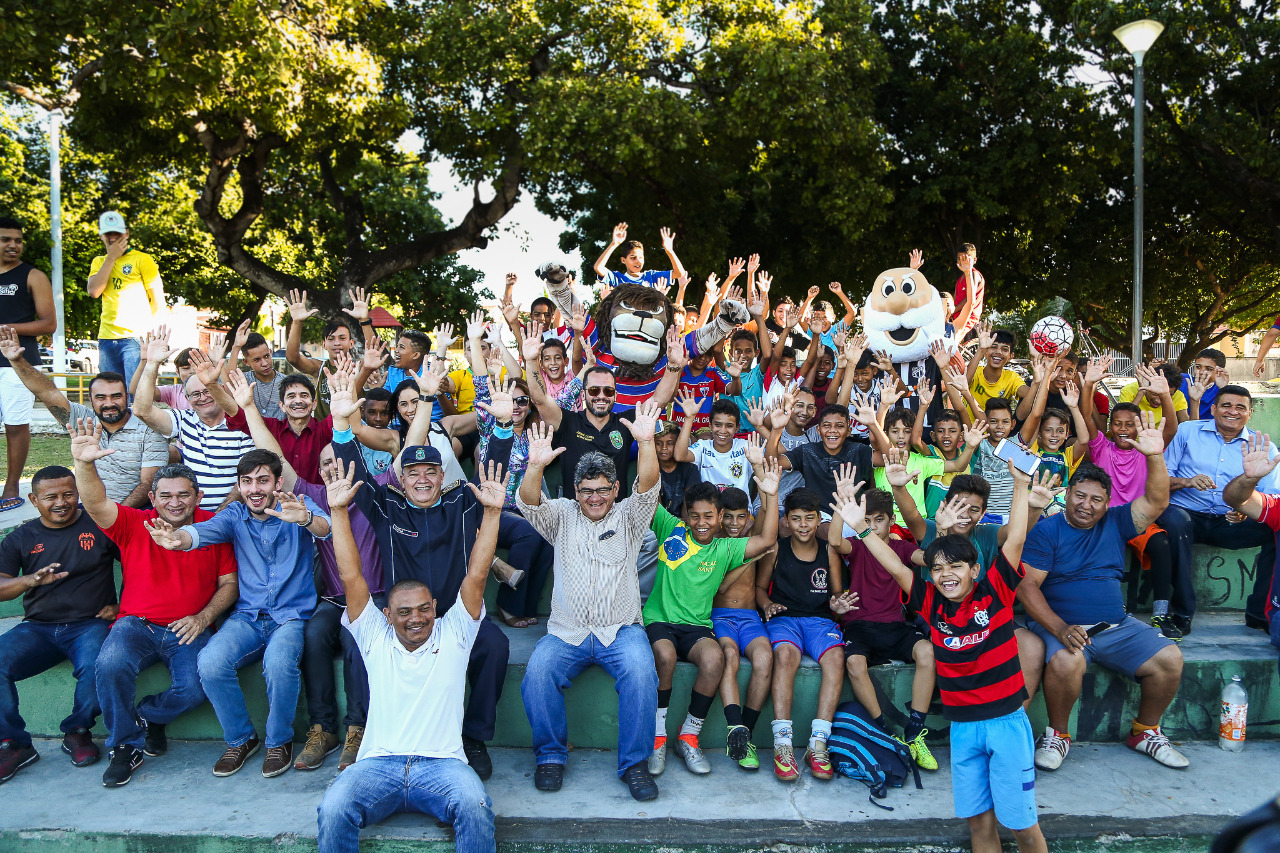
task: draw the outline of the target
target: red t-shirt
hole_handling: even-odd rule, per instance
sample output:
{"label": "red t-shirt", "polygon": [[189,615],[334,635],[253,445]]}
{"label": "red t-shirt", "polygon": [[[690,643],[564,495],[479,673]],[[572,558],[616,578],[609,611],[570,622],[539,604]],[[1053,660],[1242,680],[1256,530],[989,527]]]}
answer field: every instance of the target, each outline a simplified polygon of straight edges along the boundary
{"label": "red t-shirt", "polygon": [[[1280,531],[1280,497],[1266,494],[1261,494],[1265,506],[1259,520],[1275,531]],[[1264,612],[1265,617],[1269,621],[1273,612],[1280,607],[1280,585],[1275,578],[1278,573],[1273,572],[1271,586]]]}
{"label": "red t-shirt", "polygon": [[[728,374],[710,364],[701,374],[695,376],[692,372],[692,368],[687,367],[682,371],[677,400],[682,396],[689,395],[701,400],[699,412],[695,415],[693,428],[695,431],[710,426],[711,408],[717,396],[725,393],[732,379]],[[685,418],[683,409],[677,402],[671,419],[682,425]],[[740,412],[740,423],[745,422],[746,411]]]}
{"label": "red t-shirt", "polygon": [[[323,448],[332,442],[332,416],[328,416],[322,420],[311,419],[300,434],[294,433],[287,419],[264,417],[264,423],[280,445],[284,458],[294,469],[298,477],[312,483],[322,483],[319,468],[319,457]],[[242,410],[226,418],[227,428],[249,434],[247,421]]]}
{"label": "red t-shirt", "polygon": [[1110,411],[1110,400],[1108,396],[1101,391],[1095,391],[1094,396],[1094,401],[1095,411],[1107,417]]}
{"label": "red t-shirt", "polygon": [[[846,589],[859,593],[859,608],[837,616],[842,625],[858,622],[899,623],[905,621],[901,597],[902,591],[896,580],[871,554],[864,543],[855,536],[848,539],[852,546],[852,553],[842,559],[848,573]],[[891,539],[887,543],[904,564],[910,566],[912,557],[918,546],[913,542]]]}
{"label": "red t-shirt", "polygon": [[[119,616],[136,616],[161,625],[168,625],[177,620],[193,615],[203,609],[214,595],[219,577],[235,573],[237,569],[232,543],[206,546],[186,552],[166,550],[155,544],[143,523],[158,517],[155,510],[143,510],[117,505],[118,515],[116,523],[103,531],[120,548],[123,577]],[[196,522],[212,518],[214,513],[198,508],[193,516]]]}

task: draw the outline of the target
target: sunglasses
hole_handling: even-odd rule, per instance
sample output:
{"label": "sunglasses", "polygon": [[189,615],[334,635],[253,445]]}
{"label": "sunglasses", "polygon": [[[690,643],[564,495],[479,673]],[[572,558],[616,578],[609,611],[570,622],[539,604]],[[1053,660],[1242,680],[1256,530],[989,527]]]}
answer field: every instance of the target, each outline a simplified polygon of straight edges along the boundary
{"label": "sunglasses", "polygon": [[530,403],[530,396],[518,396],[513,398],[513,404],[516,406],[525,406],[527,407]]}
{"label": "sunglasses", "polygon": [[616,393],[615,388],[607,386],[590,386],[585,389],[588,395],[592,397],[602,396],[610,398],[615,397]]}

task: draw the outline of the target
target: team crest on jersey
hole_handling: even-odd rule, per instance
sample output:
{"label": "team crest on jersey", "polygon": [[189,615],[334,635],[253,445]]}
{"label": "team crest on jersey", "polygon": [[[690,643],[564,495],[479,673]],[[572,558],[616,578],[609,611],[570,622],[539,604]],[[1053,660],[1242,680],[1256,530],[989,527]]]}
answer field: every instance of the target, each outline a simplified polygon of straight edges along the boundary
{"label": "team crest on jersey", "polygon": [[736,462],[731,465],[730,470],[731,475],[735,480],[741,477],[743,473],[743,468],[742,463]]}
{"label": "team crest on jersey", "polygon": [[122,269],[122,274],[127,275],[131,273],[133,269],[132,264],[125,264]]}
{"label": "team crest on jersey", "polygon": [[79,535],[78,539],[81,549],[87,551],[92,550],[95,540],[93,533],[85,532]]}
{"label": "team crest on jersey", "polygon": [[983,631],[958,637],[953,636],[945,638],[944,644],[948,649],[955,650],[961,650],[968,647],[977,645],[986,639],[990,633],[988,629],[984,629]]}
{"label": "team crest on jersey", "polygon": [[817,590],[826,590],[828,587],[828,570],[825,568],[817,568],[811,576],[811,588]]}
{"label": "team crest on jersey", "polygon": [[980,610],[975,610],[973,617],[975,622],[980,626],[984,627],[989,624],[989,613],[984,609]]}
{"label": "team crest on jersey", "polygon": [[609,439],[612,445],[617,449],[621,449],[623,445],[623,440],[619,431],[614,430],[609,433]]}
{"label": "team crest on jersey", "polygon": [[0,296],[12,296],[16,294],[18,286],[17,284],[7,284],[0,287]]}

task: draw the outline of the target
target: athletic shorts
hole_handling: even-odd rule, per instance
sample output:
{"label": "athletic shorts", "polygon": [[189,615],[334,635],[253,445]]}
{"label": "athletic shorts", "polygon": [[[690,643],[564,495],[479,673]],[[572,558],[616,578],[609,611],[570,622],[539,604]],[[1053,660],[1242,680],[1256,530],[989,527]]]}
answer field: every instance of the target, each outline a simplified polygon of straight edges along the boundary
{"label": "athletic shorts", "polygon": [[744,652],[749,644],[759,638],[769,639],[762,618],[755,609],[743,608],[713,608],[711,615],[716,639],[730,639],[736,644],[740,652]]}
{"label": "athletic shorts", "polygon": [[957,817],[968,819],[994,808],[998,823],[1012,830],[1025,830],[1038,823],[1035,792],[1034,741],[1030,721],[1020,707],[1014,712],[994,719],[970,722],[951,722],[950,729],[953,801]]}
{"label": "athletic shorts", "polygon": [[699,625],[689,625],[661,622],[653,622],[644,627],[651,646],[659,640],[667,640],[675,646],[679,660],[688,661],[688,655],[698,641],[705,638],[714,641],[715,636],[711,628]]}
{"label": "athletic shorts", "polygon": [[843,625],[844,649],[846,656],[861,655],[872,665],[894,661],[913,663],[913,649],[918,642],[927,638],[915,625],[904,622],[887,622],[855,621]]}
{"label": "athletic shorts", "polygon": [[769,620],[765,625],[772,646],[776,648],[780,643],[790,643],[817,662],[831,648],[840,648],[844,643],[836,623],[829,619],[821,617],[801,617],[778,615]]}
{"label": "athletic shorts", "polygon": [[3,424],[16,426],[29,424],[34,406],[34,393],[28,390],[12,367],[2,367],[0,371],[0,420]]}
{"label": "athletic shorts", "polygon": [[[1097,663],[1108,669],[1124,674],[1136,681],[1135,671],[1163,649],[1174,644],[1160,634],[1158,630],[1127,614],[1122,622],[1094,636],[1091,643],[1083,649],[1087,663]],[[1054,635],[1029,618],[1026,626],[1042,639],[1046,646],[1046,663],[1057,652],[1065,648]]]}

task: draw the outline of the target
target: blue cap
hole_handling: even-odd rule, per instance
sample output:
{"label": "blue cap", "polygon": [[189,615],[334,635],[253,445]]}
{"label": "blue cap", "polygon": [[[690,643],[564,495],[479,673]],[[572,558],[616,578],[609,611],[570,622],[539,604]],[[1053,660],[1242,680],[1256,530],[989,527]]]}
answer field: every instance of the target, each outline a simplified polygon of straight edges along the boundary
{"label": "blue cap", "polygon": [[431,446],[418,445],[406,448],[401,458],[401,467],[405,468],[420,464],[433,464],[442,467],[442,457],[439,450]]}

